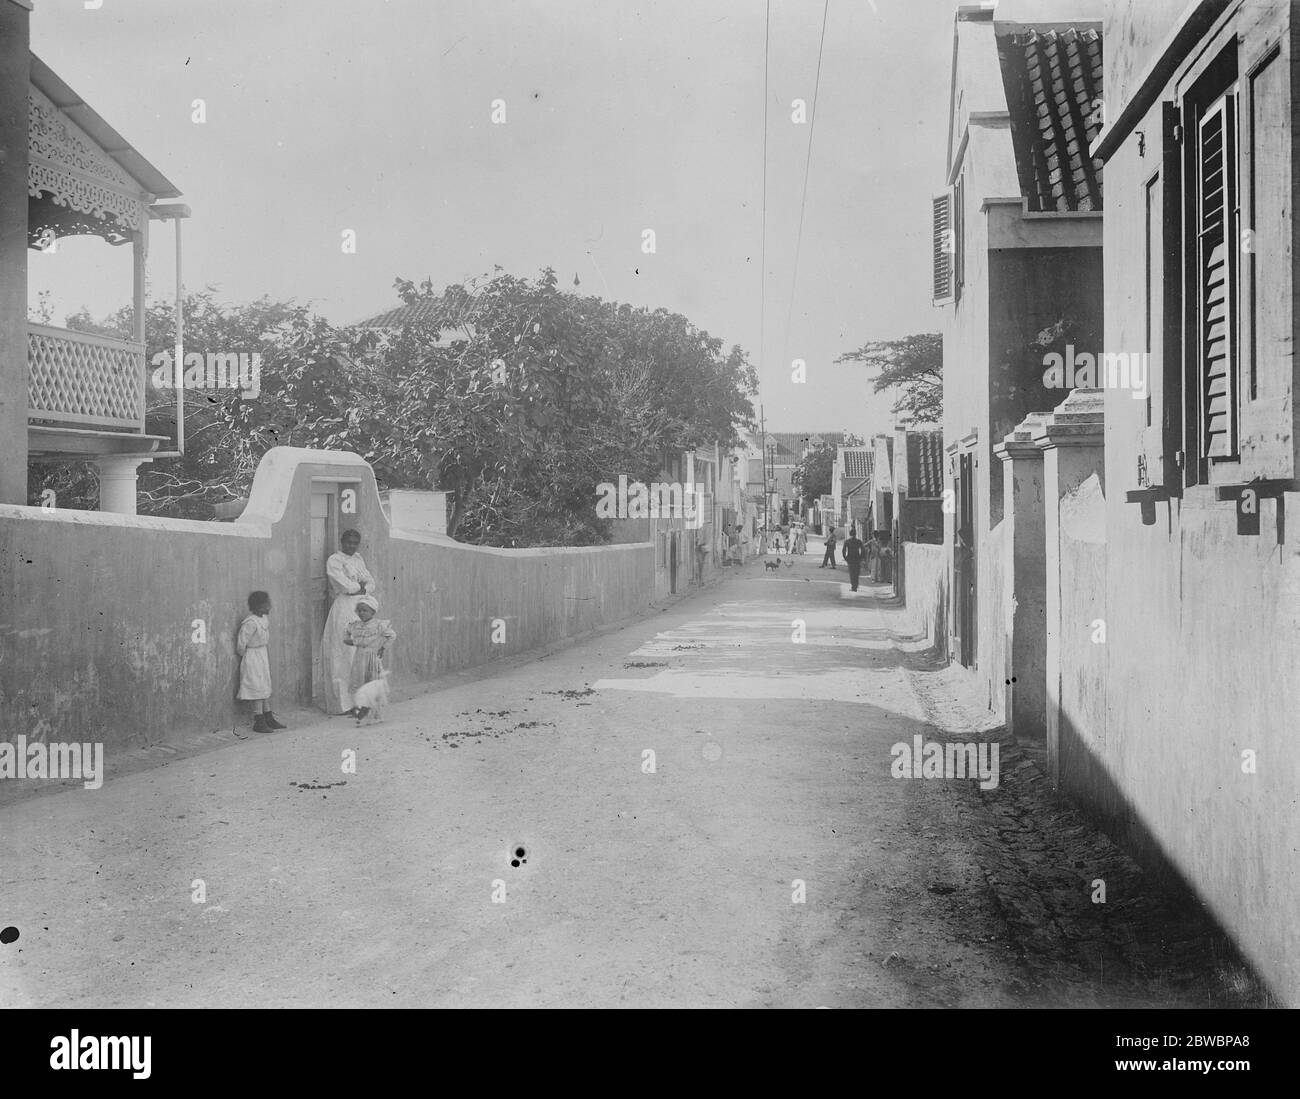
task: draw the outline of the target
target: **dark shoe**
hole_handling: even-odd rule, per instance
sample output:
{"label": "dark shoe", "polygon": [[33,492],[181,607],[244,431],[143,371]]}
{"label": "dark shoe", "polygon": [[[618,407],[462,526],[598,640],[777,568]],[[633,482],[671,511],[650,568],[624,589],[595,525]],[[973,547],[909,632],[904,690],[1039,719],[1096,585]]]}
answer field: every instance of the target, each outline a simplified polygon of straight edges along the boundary
{"label": "dark shoe", "polygon": [[287,726],[277,720],[273,712],[269,711],[265,711],[263,715],[266,725],[273,730],[278,730],[287,728]]}
{"label": "dark shoe", "polygon": [[255,714],[252,728],[254,732],[261,733],[269,733],[274,732],[272,728],[268,726],[264,713]]}

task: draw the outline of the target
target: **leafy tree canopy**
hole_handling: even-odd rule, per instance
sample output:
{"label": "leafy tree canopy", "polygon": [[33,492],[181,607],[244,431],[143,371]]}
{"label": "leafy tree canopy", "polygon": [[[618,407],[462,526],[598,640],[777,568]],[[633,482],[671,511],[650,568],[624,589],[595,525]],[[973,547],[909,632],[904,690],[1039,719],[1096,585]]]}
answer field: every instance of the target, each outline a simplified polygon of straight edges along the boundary
{"label": "leafy tree canopy", "polygon": [[[821,495],[830,494],[832,490],[834,465],[837,449],[835,443],[823,442],[808,451],[792,473],[792,483],[799,489],[801,498],[807,506],[813,505]],[[851,433],[847,433],[841,446],[852,447],[865,445],[863,440]]]}
{"label": "leafy tree canopy", "polygon": [[[434,319],[396,332],[334,328],[301,304],[267,300],[232,307],[217,304],[211,287],[185,301],[185,352],[261,352],[261,394],[247,401],[236,391],[186,390],[186,456],[140,467],[141,512],[209,518],[215,502],[246,494],[261,454],[276,444],[355,451],[373,465],[381,487],[445,489],[455,493],[449,530],[462,540],[495,545],[583,544],[607,540],[609,522],[595,518],[596,486],[624,474],[633,480],[656,480],[665,452],[739,442],[739,430],[752,422],[757,376],[739,346],[729,348],[678,314],[616,304],[560,290],[550,268],[533,281],[498,270],[478,282],[444,288],[397,279],[396,288],[406,303],[424,302]],[[151,305],[146,324],[148,355],[172,348],[172,306]],[[149,389],[149,432],[174,434],[174,389]],[[118,335],[129,330],[129,308],[96,325],[84,313],[69,319],[69,327]],[[95,486],[85,472],[60,495],[60,505],[94,507]],[[35,471],[34,496],[56,476],[77,479],[68,469]]]}
{"label": "leafy tree canopy", "polygon": [[938,424],[942,422],[942,336],[937,333],[926,333],[889,341],[872,341],[839,357],[836,362],[857,362],[879,372],[873,380],[873,392],[878,393],[897,388],[898,394],[891,411],[911,422]]}

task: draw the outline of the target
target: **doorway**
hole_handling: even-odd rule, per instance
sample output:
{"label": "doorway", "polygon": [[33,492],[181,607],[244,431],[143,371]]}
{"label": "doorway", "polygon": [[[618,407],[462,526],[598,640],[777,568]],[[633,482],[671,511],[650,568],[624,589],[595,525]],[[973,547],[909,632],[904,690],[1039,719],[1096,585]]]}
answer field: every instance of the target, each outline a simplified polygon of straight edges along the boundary
{"label": "doorway", "polygon": [[958,456],[958,469],[955,486],[957,510],[954,532],[954,630],[955,652],[961,665],[974,668],[976,656],[976,583],[977,561],[975,541],[974,458],[973,451]]}
{"label": "doorway", "polygon": [[312,650],[312,697],[315,704],[324,708],[324,675],[322,659],[322,639],[331,601],[326,570],[327,559],[337,548],[339,531],[339,492],[337,484],[318,483],[312,484],[310,519],[310,566],[309,603],[311,610],[310,630]]}

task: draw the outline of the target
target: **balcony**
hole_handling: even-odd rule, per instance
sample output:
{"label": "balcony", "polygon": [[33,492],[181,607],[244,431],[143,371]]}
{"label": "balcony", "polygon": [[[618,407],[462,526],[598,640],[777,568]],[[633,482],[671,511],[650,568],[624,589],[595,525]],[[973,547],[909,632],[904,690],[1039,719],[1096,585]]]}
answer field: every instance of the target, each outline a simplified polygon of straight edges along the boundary
{"label": "balcony", "polygon": [[[62,238],[78,236],[98,237],[111,247],[126,246],[132,254],[133,331],[131,340],[76,332],[39,323],[26,323],[28,456],[41,461],[92,460],[99,466],[102,510],[134,511],[134,470],[156,453],[168,437],[146,434],[146,349],[144,343],[145,273],[151,220],[172,220],[176,227],[177,298],[180,294],[180,221],[189,214],[187,206],[156,204],[158,197],[177,197],[180,192],[35,55],[29,57],[27,179],[27,246],[53,254]],[[178,401],[177,450],[182,429]]]}
{"label": "balcony", "polygon": [[144,344],[28,323],[29,419],[144,432]]}
{"label": "balcony", "polygon": [[116,454],[143,454],[156,450],[165,437],[145,434],[145,347],[140,343],[67,330],[28,322],[28,395],[29,453],[36,458],[80,458]]}

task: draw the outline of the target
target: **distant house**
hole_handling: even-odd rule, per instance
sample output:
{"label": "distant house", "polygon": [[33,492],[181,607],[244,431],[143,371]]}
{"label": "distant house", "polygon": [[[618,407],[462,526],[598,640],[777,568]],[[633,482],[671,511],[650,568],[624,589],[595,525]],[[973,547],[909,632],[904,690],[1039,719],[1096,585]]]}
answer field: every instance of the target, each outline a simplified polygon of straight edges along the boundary
{"label": "distant house", "polygon": [[941,544],[943,540],[943,436],[940,430],[900,428],[895,431],[893,450],[893,516],[896,541],[905,542]]}
{"label": "distant house", "polygon": [[859,524],[860,532],[872,513],[875,464],[874,448],[870,446],[847,447],[837,446],[835,463],[833,467],[831,493],[834,504],[835,523],[846,535],[849,524]]}
{"label": "distant house", "polygon": [[[147,368],[145,342],[145,267],[152,221],[172,220],[177,228],[190,211],[185,205],[162,205],[157,200],[179,197],[180,191],[29,48],[29,5],[0,0],[0,100],[10,107],[0,118],[0,339],[0,503],[27,504],[27,466],[29,458],[46,462],[91,461],[100,475],[100,510],[136,514],[136,474],[140,464],[162,456],[168,437],[147,433],[145,422]],[[58,242],[71,236],[96,236],[108,247],[128,246],[132,254],[132,330],[121,339],[79,332],[28,320],[30,252],[50,254],[50,263],[73,262],[58,253]],[[178,432],[183,431],[178,394]]]}
{"label": "distant house", "polygon": [[778,524],[784,514],[787,520],[801,517],[804,512],[801,500],[801,491],[793,484],[793,473],[808,452],[824,444],[837,446],[843,443],[844,432],[767,432],[765,436],[760,433],[751,433],[747,438],[750,457],[749,484],[767,487],[768,497],[765,509],[773,525]]}

